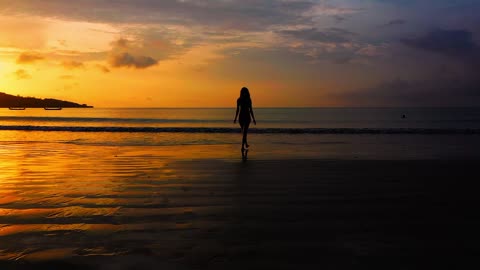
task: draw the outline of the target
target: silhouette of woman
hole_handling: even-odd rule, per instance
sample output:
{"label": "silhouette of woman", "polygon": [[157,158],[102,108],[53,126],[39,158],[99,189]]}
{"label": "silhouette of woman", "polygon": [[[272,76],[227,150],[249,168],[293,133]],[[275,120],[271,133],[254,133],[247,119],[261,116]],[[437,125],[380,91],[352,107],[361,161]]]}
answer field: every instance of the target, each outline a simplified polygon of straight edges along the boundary
{"label": "silhouette of woman", "polygon": [[254,116],[250,94],[248,88],[243,87],[240,92],[240,96],[237,100],[237,107],[234,122],[235,124],[239,116],[239,123],[243,134],[242,141],[242,151],[249,146],[247,142],[247,135],[249,126],[252,118],[255,125],[256,125],[256,121]]}

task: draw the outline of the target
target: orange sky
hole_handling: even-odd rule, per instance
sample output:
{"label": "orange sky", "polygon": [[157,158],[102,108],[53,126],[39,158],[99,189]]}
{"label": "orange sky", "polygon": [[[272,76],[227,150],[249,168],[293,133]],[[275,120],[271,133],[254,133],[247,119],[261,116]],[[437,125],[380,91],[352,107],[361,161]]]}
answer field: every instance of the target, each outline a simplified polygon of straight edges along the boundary
{"label": "orange sky", "polygon": [[[262,64],[262,68],[268,77],[264,78],[241,74],[245,66],[234,66],[228,68],[234,76],[224,75],[214,69],[222,69],[218,66],[226,58],[231,56],[222,54],[223,50],[242,47],[262,47],[254,42],[243,41],[222,45],[206,43],[183,49],[182,32],[188,32],[192,30],[172,27],[172,31],[180,31],[179,37],[174,40],[165,41],[160,38],[151,38],[129,34],[126,28],[143,29],[142,25],[112,25],[101,23],[93,23],[34,17],[9,17],[1,16],[0,21],[2,28],[0,53],[0,91],[24,96],[51,97],[92,104],[98,107],[201,107],[234,106],[241,87],[245,85],[250,88],[255,101],[261,106],[318,106],[319,102],[309,102],[307,98],[316,98],[314,94],[302,98],[289,95],[289,88],[299,87],[296,82],[278,81],[281,75],[272,73],[273,66],[267,62]],[[125,54],[138,58],[139,63],[115,63],[116,56]],[[149,50],[158,55],[151,59],[160,59],[150,65],[148,61],[142,64],[141,57],[148,58]],[[162,51],[171,52],[172,56],[162,56]],[[236,57],[241,58],[240,52]]]}
{"label": "orange sky", "polygon": [[[475,15],[461,10],[462,6],[445,14],[440,3],[437,10],[425,4],[400,4],[394,1],[313,0],[287,1],[276,0],[266,1],[163,1],[100,2],[88,0],[78,2],[53,0],[48,3],[24,0],[10,1],[0,0],[0,91],[15,95],[58,98],[103,107],[233,107],[241,87],[249,86],[255,106],[370,106],[417,105],[423,96],[432,95],[431,91],[460,80],[464,88],[475,87],[472,64],[466,59],[474,59],[480,54],[474,38]],[[431,100],[434,105],[468,105],[472,99],[446,88],[440,90],[439,98]],[[442,45],[437,48],[429,45],[430,38]],[[464,10],[477,10],[477,5]]]}

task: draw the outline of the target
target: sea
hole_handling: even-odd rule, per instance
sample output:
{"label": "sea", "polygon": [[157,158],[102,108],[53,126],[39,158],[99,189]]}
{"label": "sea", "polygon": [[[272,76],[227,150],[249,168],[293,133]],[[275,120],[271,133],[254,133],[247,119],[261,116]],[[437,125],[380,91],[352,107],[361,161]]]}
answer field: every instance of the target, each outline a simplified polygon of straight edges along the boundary
{"label": "sea", "polygon": [[[250,145],[250,158],[264,159],[307,158],[334,159],[430,159],[469,158],[479,156],[480,122],[480,108],[255,108],[256,125],[251,123],[248,140]],[[171,158],[185,157],[179,149],[195,148],[202,149],[203,157],[222,159],[238,159],[241,139],[239,124],[233,124],[235,108],[105,108],[49,110],[29,108],[21,111],[5,109],[0,110],[0,153],[8,156],[12,149],[21,148],[28,152],[42,151],[46,153],[70,146],[86,147],[148,147],[157,151],[178,149],[169,154]]]}

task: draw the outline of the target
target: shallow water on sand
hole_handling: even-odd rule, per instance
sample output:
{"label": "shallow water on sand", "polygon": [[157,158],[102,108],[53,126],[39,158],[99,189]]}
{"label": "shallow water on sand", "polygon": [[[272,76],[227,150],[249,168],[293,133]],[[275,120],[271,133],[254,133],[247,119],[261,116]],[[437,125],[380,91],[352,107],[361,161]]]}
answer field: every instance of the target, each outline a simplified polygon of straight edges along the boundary
{"label": "shallow water on sand", "polygon": [[[258,269],[270,266],[283,257],[289,263],[296,264],[297,257],[312,261],[313,256],[291,250],[304,250],[313,254],[319,249],[335,256],[351,257],[350,252],[380,254],[389,245],[381,241],[400,241],[391,249],[392,255],[400,246],[415,256],[422,253],[397,235],[398,228],[383,233],[384,224],[400,224],[398,218],[419,206],[416,200],[429,206],[423,176],[432,174],[431,168],[446,168],[449,159],[478,158],[477,136],[462,136],[462,143],[457,142],[458,136],[304,136],[295,136],[296,140],[267,135],[254,135],[248,162],[242,162],[237,144],[145,145],[137,143],[143,138],[128,133],[130,142],[123,144],[106,142],[125,141],[125,137],[112,138],[110,133],[101,134],[93,139],[81,138],[82,133],[66,133],[18,132],[13,135],[5,130],[0,152],[0,261],[38,262],[56,260],[73,260],[83,264],[93,258],[127,258],[132,261],[131,256],[142,256],[138,261],[145,262],[148,258],[198,267],[234,264],[240,269],[254,263]],[[379,223],[374,219],[368,234],[363,231],[363,220],[373,211],[387,218]],[[343,160],[399,159],[399,163],[379,165],[374,160],[369,163],[334,163]],[[423,166],[416,163],[402,163],[402,159],[439,159],[440,165]],[[397,204],[405,208],[396,214]],[[422,247],[422,242],[413,245]],[[18,140],[4,138],[26,138]]]}
{"label": "shallow water on sand", "polygon": [[[341,270],[357,265],[359,257],[371,264],[397,256],[402,262],[397,269],[414,265],[417,259],[469,248],[474,239],[453,245],[457,221],[471,234],[466,225],[476,228],[477,223],[466,214],[471,210],[465,200],[476,200],[471,193],[467,176],[474,168],[475,162],[423,161],[353,161],[277,158],[256,158],[254,149],[248,162],[242,162],[239,156],[229,158],[230,146],[174,146],[170,147],[114,146],[90,146],[71,144],[12,144],[3,145],[0,155],[0,267],[5,260],[26,263],[33,266],[46,261],[68,261],[76,265],[88,264],[91,269],[151,269],[162,265],[166,269],[182,269],[177,265],[201,268],[232,269],[262,269],[276,267],[294,270],[300,264],[308,267],[333,265]],[[452,176],[463,183],[457,186],[451,186]],[[441,240],[436,233],[424,233],[432,228],[443,234]],[[444,219],[456,215],[456,219]]]}
{"label": "shallow water on sand", "polygon": [[[198,176],[186,171],[179,172],[165,156],[169,155],[168,150],[157,153],[149,149],[138,147],[103,147],[54,144],[45,144],[19,145],[11,144],[2,146],[0,189],[0,259],[52,259],[72,256],[74,251],[76,255],[111,255],[120,254],[136,248],[136,243],[151,237],[162,239],[162,244],[173,236],[180,238],[177,234],[193,230],[195,226],[192,222],[195,208],[195,215],[207,214],[216,207],[209,201],[205,200],[206,191],[201,189],[191,190],[191,184]],[[183,199],[188,192],[187,199]]]}

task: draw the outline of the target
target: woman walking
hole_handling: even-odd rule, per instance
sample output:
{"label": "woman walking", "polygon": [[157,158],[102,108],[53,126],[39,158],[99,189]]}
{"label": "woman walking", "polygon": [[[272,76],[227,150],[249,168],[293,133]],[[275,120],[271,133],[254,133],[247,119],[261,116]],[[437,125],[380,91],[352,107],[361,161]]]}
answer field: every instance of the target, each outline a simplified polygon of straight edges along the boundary
{"label": "woman walking", "polygon": [[242,132],[242,151],[249,146],[247,142],[247,135],[249,126],[252,118],[255,125],[256,125],[256,121],[254,116],[250,94],[248,88],[243,87],[240,92],[240,96],[237,100],[237,107],[234,122],[235,124],[238,116],[240,125]]}

